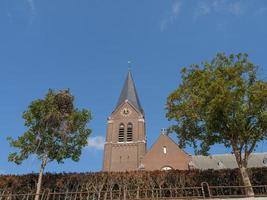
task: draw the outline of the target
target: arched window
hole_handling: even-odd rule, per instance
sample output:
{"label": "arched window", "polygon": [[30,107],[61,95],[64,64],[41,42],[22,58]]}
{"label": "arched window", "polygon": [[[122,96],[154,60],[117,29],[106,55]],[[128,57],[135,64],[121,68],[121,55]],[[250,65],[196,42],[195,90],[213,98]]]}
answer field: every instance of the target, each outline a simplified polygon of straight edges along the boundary
{"label": "arched window", "polygon": [[170,170],[174,169],[170,166],[163,166],[161,169],[161,171],[164,171]]}
{"label": "arched window", "polygon": [[133,140],[133,127],[132,123],[128,123],[127,128],[127,142],[129,142]]}
{"label": "arched window", "polygon": [[125,127],[123,123],[121,123],[119,127],[118,142],[124,142],[124,137]]}

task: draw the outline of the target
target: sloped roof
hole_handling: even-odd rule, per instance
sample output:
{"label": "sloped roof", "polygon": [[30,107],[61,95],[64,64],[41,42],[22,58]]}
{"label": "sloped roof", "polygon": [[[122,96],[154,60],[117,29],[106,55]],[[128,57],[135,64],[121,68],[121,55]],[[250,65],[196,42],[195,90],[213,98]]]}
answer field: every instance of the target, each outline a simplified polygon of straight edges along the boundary
{"label": "sloped roof", "polygon": [[181,149],[178,146],[170,137],[165,134],[160,134],[160,135],[149,151],[148,151],[143,160],[142,163],[144,166],[145,170],[160,170],[164,167],[170,167],[174,169],[184,170],[188,169],[188,164],[191,160],[191,157],[187,154]]}
{"label": "sloped roof", "polygon": [[122,90],[117,104],[115,110],[122,104],[126,101],[129,101],[136,109],[142,113],[143,113],[143,109],[140,102],[137,92],[132,75],[131,70],[129,70]]}
{"label": "sloped roof", "polygon": [[[221,155],[201,156],[202,155],[192,156],[192,162],[195,168],[202,169],[225,169],[230,168],[228,169],[238,168],[236,160],[234,155],[232,154],[221,154]],[[249,158],[248,162],[248,166],[249,168],[256,167],[267,167],[267,154],[266,152],[264,153],[252,153]]]}
{"label": "sloped roof", "polygon": [[[183,170],[191,167],[203,170],[212,169],[216,170],[221,169],[233,169],[238,167],[234,154],[220,154],[207,156],[197,155],[189,155],[181,149],[179,147],[176,142],[171,139],[170,137],[165,134],[160,134],[157,140],[152,146],[145,156],[142,163],[145,170],[159,170],[163,166],[169,166],[175,169]],[[253,153],[249,156],[248,163],[248,168],[261,167],[267,167],[267,152],[260,153]],[[167,147],[167,154],[164,155],[164,152],[162,151],[162,147]]]}

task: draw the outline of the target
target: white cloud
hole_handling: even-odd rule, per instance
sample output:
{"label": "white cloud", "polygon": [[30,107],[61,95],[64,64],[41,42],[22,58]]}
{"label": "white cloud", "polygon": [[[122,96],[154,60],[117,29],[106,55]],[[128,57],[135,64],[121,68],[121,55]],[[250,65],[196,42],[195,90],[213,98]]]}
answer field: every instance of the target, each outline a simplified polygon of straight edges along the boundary
{"label": "white cloud", "polygon": [[[199,0],[193,5],[192,12],[192,18],[195,20],[201,17],[210,15],[214,14],[218,14],[225,15],[225,14],[232,15],[236,17],[239,17],[245,14],[247,10],[248,5],[248,1],[236,0]],[[160,30],[163,32],[169,26],[173,24],[177,21],[178,17],[182,12],[182,8],[185,6],[189,6],[188,2],[185,0],[174,0],[170,8],[165,14],[165,15],[160,21]],[[262,13],[266,11],[266,8],[262,8],[257,11]]]}
{"label": "white cloud", "polygon": [[196,17],[206,15],[210,13],[211,12],[211,8],[209,4],[203,1],[204,2],[200,2],[197,9],[196,10],[195,15]]}
{"label": "white cloud", "polygon": [[211,4],[215,11],[218,11],[224,2],[223,0],[215,0],[211,3],[213,4]]}
{"label": "white cloud", "polygon": [[19,20],[19,21],[24,20],[30,24],[32,24],[33,21],[36,13],[35,0],[23,0],[19,1],[7,1],[6,5],[5,3],[6,14],[8,18],[11,23],[14,23]]}
{"label": "white cloud", "polygon": [[32,24],[35,14],[35,5],[34,0],[27,0],[27,2],[29,6],[30,10],[30,14],[29,23]]}
{"label": "white cloud", "polygon": [[160,30],[163,31],[167,28],[168,25],[174,23],[177,18],[179,15],[181,11],[181,7],[182,5],[181,0],[175,0],[172,5],[170,10],[168,11],[166,16],[160,21]]}
{"label": "white cloud", "polygon": [[93,137],[89,137],[88,141],[87,141],[88,143],[87,147],[90,148],[98,150],[102,150],[104,149],[105,139],[104,137],[100,136],[95,136]]}
{"label": "white cloud", "polygon": [[173,17],[177,17],[180,13],[181,9],[181,1],[176,0],[173,4],[172,7],[172,15]]}
{"label": "white cloud", "polygon": [[205,15],[212,14],[219,14],[217,13],[224,14],[230,14],[236,16],[240,16],[245,13],[246,9],[245,7],[246,7],[245,3],[240,0],[234,0],[236,1],[230,0],[212,0],[214,1],[208,0],[203,0],[201,1],[200,1],[195,9],[194,17],[197,18]]}
{"label": "white cloud", "polygon": [[27,0],[27,1],[32,12],[36,11],[35,10],[35,7],[34,0]]}
{"label": "white cloud", "polygon": [[256,14],[263,14],[267,12],[267,7],[263,7],[259,8],[256,12]]}
{"label": "white cloud", "polygon": [[244,10],[243,6],[242,6],[241,2],[233,2],[235,3],[230,3],[228,8],[229,12],[233,14],[234,15],[238,16],[243,14]]}

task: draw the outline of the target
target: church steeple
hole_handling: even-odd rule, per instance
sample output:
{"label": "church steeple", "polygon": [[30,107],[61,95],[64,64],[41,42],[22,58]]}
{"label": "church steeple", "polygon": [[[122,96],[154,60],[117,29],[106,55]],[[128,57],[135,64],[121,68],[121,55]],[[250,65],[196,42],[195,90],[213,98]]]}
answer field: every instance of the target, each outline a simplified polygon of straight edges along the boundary
{"label": "church steeple", "polygon": [[117,104],[115,110],[122,104],[126,101],[130,102],[135,108],[143,114],[143,109],[140,102],[134,82],[130,68],[129,68],[127,76],[122,90]]}
{"label": "church steeple", "polygon": [[108,118],[108,123],[107,127],[106,140],[104,150],[103,171],[125,171],[138,170],[144,156],[146,152],[146,141],[145,120],[142,106],[141,106],[132,76],[131,71],[129,70],[122,90],[117,104],[115,109]]}

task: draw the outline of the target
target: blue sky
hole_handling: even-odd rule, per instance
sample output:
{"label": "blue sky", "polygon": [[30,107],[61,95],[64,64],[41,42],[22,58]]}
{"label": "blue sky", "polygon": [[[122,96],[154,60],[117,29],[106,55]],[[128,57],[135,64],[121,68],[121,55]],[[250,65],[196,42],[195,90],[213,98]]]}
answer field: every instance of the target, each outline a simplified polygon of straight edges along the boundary
{"label": "blue sky", "polygon": [[[189,0],[151,0],[141,1],[119,0],[115,1],[101,0],[11,0],[0,0],[0,145],[2,149],[0,153],[0,173],[8,174],[12,173],[19,174],[39,171],[40,162],[32,157],[19,166],[7,162],[7,155],[12,150],[6,140],[7,136],[17,137],[26,130],[21,116],[31,101],[44,96],[49,88],[56,89],[70,88],[76,99],[76,103],[79,108],[86,108],[91,110],[93,114],[93,119],[88,126],[93,129],[89,146],[85,148],[79,162],[67,161],[63,164],[50,163],[45,170],[52,172],[73,171],[100,171],[102,164],[102,144],[106,129],[106,120],[116,104],[127,72],[128,60],[132,60],[132,70],[140,99],[146,114],[147,134],[149,147],[157,138],[161,128],[167,127],[171,124],[165,119],[164,105],[168,94],[177,87],[180,81],[180,68],[191,64],[212,59],[217,52],[235,53],[246,52],[250,55],[250,60],[259,65],[259,76],[266,80],[267,76],[266,58],[267,54],[267,2],[263,0],[201,0],[197,1]],[[225,153],[230,151],[221,146],[215,146],[211,153]],[[267,141],[259,144],[257,151],[267,151]],[[190,148],[186,151],[192,152]]]}

